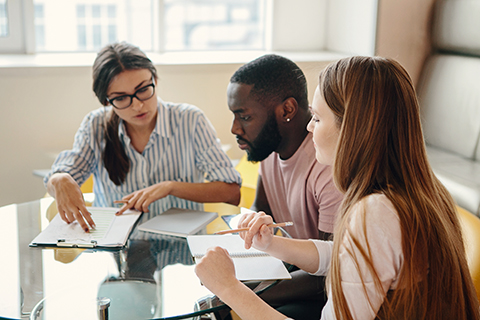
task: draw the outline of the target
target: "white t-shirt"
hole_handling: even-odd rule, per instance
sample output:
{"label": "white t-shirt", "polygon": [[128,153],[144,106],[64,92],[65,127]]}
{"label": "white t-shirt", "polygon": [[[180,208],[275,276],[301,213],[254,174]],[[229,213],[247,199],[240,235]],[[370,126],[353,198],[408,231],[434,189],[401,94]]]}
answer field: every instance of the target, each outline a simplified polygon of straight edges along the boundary
{"label": "white t-shirt", "polygon": [[[353,207],[349,228],[343,238],[340,253],[341,278],[343,291],[351,313],[355,320],[374,319],[384,300],[389,290],[396,288],[399,274],[403,263],[403,254],[401,242],[401,232],[398,215],[390,200],[383,194],[374,194],[368,196]],[[312,240],[316,246],[319,254],[319,267],[315,275],[326,275],[330,265],[333,243],[330,241]],[[368,250],[367,240],[372,254],[374,267],[382,284],[382,292],[377,292],[373,279],[360,252],[357,247],[352,245],[351,233],[355,236],[364,250]],[[336,319],[330,290],[327,303],[323,309],[321,319]],[[354,253],[358,259],[359,267],[358,271],[352,256],[346,250]],[[365,235],[362,215],[365,211],[366,233]],[[364,290],[360,274],[363,276],[367,292]]]}

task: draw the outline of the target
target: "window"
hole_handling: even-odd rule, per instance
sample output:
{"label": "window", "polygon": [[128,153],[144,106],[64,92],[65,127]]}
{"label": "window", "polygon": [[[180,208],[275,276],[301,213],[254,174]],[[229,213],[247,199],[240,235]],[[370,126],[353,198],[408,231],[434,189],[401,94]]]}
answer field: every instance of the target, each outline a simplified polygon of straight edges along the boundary
{"label": "window", "polygon": [[9,34],[8,25],[7,6],[6,0],[0,0],[0,37],[5,37]]}
{"label": "window", "polygon": [[24,36],[22,20],[22,1],[6,0],[0,0],[0,48],[1,52],[11,53],[16,52],[27,52],[24,40]]}
{"label": "window", "polygon": [[35,11],[35,52],[95,52],[107,44],[117,41],[128,41],[134,43],[143,49],[149,51],[153,50],[152,40],[153,36],[153,13],[156,8],[153,3],[159,0],[137,0],[133,1],[127,0],[71,0],[67,1],[49,0],[33,0]]}
{"label": "window", "polygon": [[118,22],[116,13],[117,9],[117,4],[111,4],[103,5],[97,4],[89,5],[81,4],[77,4],[76,9],[77,41],[77,46],[76,51],[97,51],[106,44],[114,42],[118,40],[117,35],[117,26]]}
{"label": "window", "polygon": [[225,0],[221,1],[195,0],[164,0],[164,51],[244,49],[251,50],[265,50],[265,29],[266,13],[264,0]]}
{"label": "window", "polygon": [[36,50],[39,51],[43,51],[45,48],[45,22],[44,5],[42,4],[35,4],[34,9],[34,18],[35,30],[36,46]]}
{"label": "window", "polygon": [[[35,16],[35,52],[95,52],[108,43],[124,40],[135,44],[147,51],[170,51],[247,49],[265,50],[265,34],[266,0],[138,0],[134,2],[129,0],[71,0],[67,1],[49,0],[33,0]],[[163,15],[155,14],[163,11]],[[159,10],[161,3],[163,10]],[[157,25],[159,30],[155,30]]]}
{"label": "window", "polygon": [[330,50],[350,54],[374,54],[377,0],[134,0],[0,0],[0,53],[82,52],[96,52],[105,45],[117,41],[128,41],[148,52],[206,51],[245,50],[315,52]]}

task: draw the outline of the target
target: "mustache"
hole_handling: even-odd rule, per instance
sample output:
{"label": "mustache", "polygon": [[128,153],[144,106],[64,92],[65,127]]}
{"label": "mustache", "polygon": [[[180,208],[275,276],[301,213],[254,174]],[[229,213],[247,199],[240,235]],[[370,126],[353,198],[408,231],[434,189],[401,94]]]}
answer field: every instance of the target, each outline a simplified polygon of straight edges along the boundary
{"label": "mustache", "polygon": [[242,144],[244,143],[250,146],[251,146],[251,143],[250,142],[246,140],[241,138],[242,137],[236,136],[236,139],[237,143]]}
{"label": "mustache", "polygon": [[251,149],[250,151],[256,148],[254,144],[251,142],[241,138],[242,137],[236,136],[237,145],[238,144],[244,144],[249,145],[247,146]]}

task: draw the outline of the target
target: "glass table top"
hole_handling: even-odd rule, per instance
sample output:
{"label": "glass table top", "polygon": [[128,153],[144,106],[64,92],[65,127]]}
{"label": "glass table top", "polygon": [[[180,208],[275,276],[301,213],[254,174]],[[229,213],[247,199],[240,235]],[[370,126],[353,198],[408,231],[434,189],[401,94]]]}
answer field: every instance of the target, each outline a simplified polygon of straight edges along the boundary
{"label": "glass table top", "polygon": [[[0,318],[25,319],[99,319],[99,302],[107,302],[109,318],[117,320],[126,319],[184,319],[227,307],[207,289],[203,287],[194,272],[194,264],[185,238],[157,235],[153,234],[148,240],[129,240],[127,247],[120,250],[101,250],[68,248],[50,249],[29,247],[29,243],[47,226],[46,212],[53,201],[51,197],[30,202],[0,207],[0,245],[2,256],[0,267]],[[275,284],[275,280],[252,284],[257,293],[268,289]]]}

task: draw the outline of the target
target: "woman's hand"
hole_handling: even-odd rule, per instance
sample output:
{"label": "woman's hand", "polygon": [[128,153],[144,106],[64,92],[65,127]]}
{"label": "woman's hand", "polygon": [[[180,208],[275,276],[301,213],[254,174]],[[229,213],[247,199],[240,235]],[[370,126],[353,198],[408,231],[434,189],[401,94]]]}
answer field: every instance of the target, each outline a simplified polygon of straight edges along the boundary
{"label": "woman's hand", "polygon": [[150,204],[157,200],[161,199],[167,196],[171,193],[172,187],[172,182],[168,181],[165,181],[137,191],[130,194],[121,199],[129,202],[125,203],[115,215],[122,215],[126,210],[134,208],[135,209],[142,212],[149,212],[148,208]]}
{"label": "woman's hand", "polygon": [[76,220],[85,232],[90,231],[88,226],[95,227],[95,224],[91,216],[86,207],[83,195],[79,186],[73,178],[67,173],[55,173],[50,178],[48,182],[49,187],[48,190],[51,195],[55,197],[57,204],[57,208],[62,220],[70,224]]}
{"label": "woman's hand", "polygon": [[245,248],[248,249],[253,246],[256,249],[264,251],[268,248],[272,241],[273,237],[273,229],[266,226],[273,223],[272,217],[260,211],[261,212],[252,213],[243,215],[240,219],[238,227],[241,228],[248,227],[249,231],[244,232],[240,232],[240,236],[245,242]]}
{"label": "woman's hand", "polygon": [[227,250],[220,247],[215,247],[207,250],[205,256],[201,259],[197,261],[195,268],[195,272],[205,287],[217,295],[221,296],[221,290],[227,288],[231,288],[239,282],[235,276],[235,270],[233,262],[228,253]]}
{"label": "woman's hand", "polygon": [[262,300],[250,289],[236,279],[234,265],[232,260],[229,256],[227,250],[219,247],[207,249],[206,255],[202,259],[198,260],[195,267],[195,271],[202,284],[229,306],[243,319],[276,319],[283,320],[287,318],[275,310]]}

